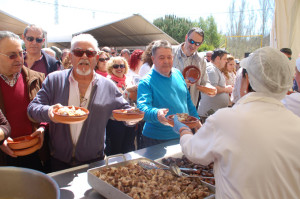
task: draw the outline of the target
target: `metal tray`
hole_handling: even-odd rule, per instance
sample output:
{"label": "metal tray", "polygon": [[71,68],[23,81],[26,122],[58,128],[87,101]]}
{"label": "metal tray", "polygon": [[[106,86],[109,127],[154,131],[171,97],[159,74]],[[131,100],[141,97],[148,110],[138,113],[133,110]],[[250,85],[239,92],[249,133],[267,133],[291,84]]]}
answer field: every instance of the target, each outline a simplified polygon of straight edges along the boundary
{"label": "metal tray", "polygon": [[[164,165],[162,166],[168,167],[168,166],[162,163],[162,159],[171,157],[176,158],[182,158],[183,155],[185,155],[181,152],[180,152],[167,156],[165,156],[161,158],[159,158],[155,160],[154,161],[159,164]],[[203,184],[208,185],[214,187],[215,187],[215,186],[211,184],[204,181],[203,182],[202,180]]]}
{"label": "metal tray", "polygon": [[[110,199],[110,198],[127,199],[132,199],[132,197],[131,197],[113,186],[97,177],[95,173],[100,170],[104,168],[125,166],[131,163],[136,163],[139,161],[148,161],[153,163],[162,168],[168,168],[168,167],[162,164],[156,162],[147,158],[141,158],[130,160],[126,160],[126,157],[122,154],[117,154],[119,155],[115,155],[107,157],[106,161],[106,165],[99,167],[90,169],[87,171],[88,175],[88,182],[90,186],[103,196]],[[119,157],[122,156],[124,161],[122,162],[117,163],[109,165],[108,164],[108,160],[115,157]],[[202,185],[206,186],[213,193],[215,193],[215,187],[207,183],[203,182],[202,181]],[[214,199],[215,195],[213,194],[209,196],[204,199]]]}

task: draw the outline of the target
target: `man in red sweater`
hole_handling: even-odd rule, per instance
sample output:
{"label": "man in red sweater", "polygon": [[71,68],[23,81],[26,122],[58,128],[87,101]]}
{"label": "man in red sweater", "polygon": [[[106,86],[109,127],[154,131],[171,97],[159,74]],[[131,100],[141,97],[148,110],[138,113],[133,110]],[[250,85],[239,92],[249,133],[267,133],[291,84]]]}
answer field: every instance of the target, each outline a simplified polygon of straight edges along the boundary
{"label": "man in red sweater", "polygon": [[41,73],[33,71],[24,66],[24,60],[20,37],[11,32],[5,31],[0,31],[0,107],[11,126],[11,135],[0,145],[0,165],[25,167],[38,170],[42,170],[42,163],[39,154],[39,150],[31,154],[23,156],[18,156],[11,150],[7,144],[7,140],[8,139],[29,135],[39,137],[39,148],[42,148],[44,137],[44,128],[42,127],[38,128],[39,124],[31,122],[27,115],[27,106],[39,90],[44,79],[45,75]]}

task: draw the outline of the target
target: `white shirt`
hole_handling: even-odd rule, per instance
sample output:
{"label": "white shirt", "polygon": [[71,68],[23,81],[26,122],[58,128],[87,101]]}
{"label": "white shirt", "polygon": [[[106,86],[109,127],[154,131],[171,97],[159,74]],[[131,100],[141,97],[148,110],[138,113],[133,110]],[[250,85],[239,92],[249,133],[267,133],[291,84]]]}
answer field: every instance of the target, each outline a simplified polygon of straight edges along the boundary
{"label": "white shirt", "polygon": [[[80,103],[80,94],[78,86],[78,82],[75,79],[73,75],[73,70],[71,74],[69,77],[70,87],[69,94],[69,98],[68,105],[71,106],[73,105],[74,106],[87,108],[90,100],[91,89],[94,81],[95,79],[95,73],[93,70],[93,78],[85,94],[85,102],[81,104]],[[74,145],[76,145],[77,142],[81,132],[82,127],[84,122],[80,122],[82,123],[70,124],[70,129],[72,140]]]}
{"label": "white shirt", "polygon": [[299,142],[300,138],[300,118],[295,115],[284,107],[282,103],[274,98],[270,98],[261,93],[253,92],[241,98],[234,107],[221,109],[207,119],[204,125],[199,129],[195,135],[183,135],[180,140],[182,150],[186,157],[195,163],[208,165],[210,162],[214,162],[214,171],[216,183],[216,198],[221,199],[287,199],[299,198],[300,194],[300,146]]}
{"label": "white shirt", "polygon": [[291,94],[286,96],[282,101],[282,102],[286,108],[293,112],[295,114],[299,116],[300,118],[300,93],[293,93]]}
{"label": "white shirt", "polygon": [[141,67],[139,73],[140,77],[142,77],[149,73],[149,72],[151,69],[151,68],[148,63],[144,63]]}
{"label": "white shirt", "polygon": [[130,69],[129,69],[127,74],[126,75],[126,86],[133,85],[138,85],[140,79],[141,79],[140,75],[136,73]]}

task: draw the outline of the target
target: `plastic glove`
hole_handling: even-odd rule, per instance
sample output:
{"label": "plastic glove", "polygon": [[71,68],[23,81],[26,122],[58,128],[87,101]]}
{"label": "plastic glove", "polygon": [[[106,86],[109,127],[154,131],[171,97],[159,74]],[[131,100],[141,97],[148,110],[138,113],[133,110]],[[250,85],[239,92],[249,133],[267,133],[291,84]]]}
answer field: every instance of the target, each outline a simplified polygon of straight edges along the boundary
{"label": "plastic glove", "polygon": [[175,115],[174,118],[174,127],[173,128],[174,132],[180,135],[180,129],[183,127],[185,127],[189,129],[189,127],[179,121],[177,115]]}

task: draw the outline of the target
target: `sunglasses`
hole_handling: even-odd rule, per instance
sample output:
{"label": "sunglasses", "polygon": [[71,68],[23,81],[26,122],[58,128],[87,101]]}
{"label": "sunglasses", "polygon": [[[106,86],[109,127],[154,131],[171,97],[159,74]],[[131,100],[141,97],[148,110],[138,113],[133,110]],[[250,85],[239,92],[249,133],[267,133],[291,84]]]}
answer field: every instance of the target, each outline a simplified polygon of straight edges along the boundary
{"label": "sunglasses", "polygon": [[193,40],[189,38],[188,39],[189,43],[192,44],[196,44],[194,45],[199,46],[203,43],[201,42],[196,42]]}
{"label": "sunglasses", "polygon": [[82,57],[84,53],[85,53],[88,58],[90,58],[94,57],[97,53],[96,51],[89,50],[85,50],[85,51],[81,49],[76,49],[72,51],[75,56],[78,57]]}
{"label": "sunglasses", "polygon": [[35,38],[31,36],[27,36],[29,37],[26,37],[26,40],[30,42],[34,41],[35,39],[37,43],[42,43],[43,42],[43,38]]}
{"label": "sunglasses", "polygon": [[104,62],[110,60],[110,58],[99,58],[100,63],[101,62]]}
{"label": "sunglasses", "polygon": [[6,56],[10,59],[12,60],[17,58],[18,56],[23,57],[23,51],[21,51],[17,53],[13,53],[10,55],[8,55],[1,53],[0,54]]}
{"label": "sunglasses", "polygon": [[120,67],[122,69],[126,67],[124,66],[126,65],[122,64],[119,65],[116,64],[114,65],[113,66],[114,69],[118,69]]}

